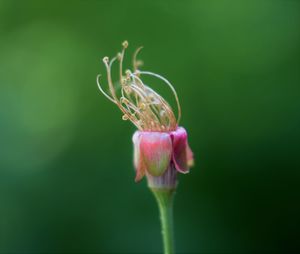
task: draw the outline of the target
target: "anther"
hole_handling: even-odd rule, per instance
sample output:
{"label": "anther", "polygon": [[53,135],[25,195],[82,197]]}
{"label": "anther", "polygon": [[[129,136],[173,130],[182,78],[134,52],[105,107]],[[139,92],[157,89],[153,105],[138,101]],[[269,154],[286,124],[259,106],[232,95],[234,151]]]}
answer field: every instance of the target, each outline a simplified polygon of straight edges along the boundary
{"label": "anther", "polygon": [[119,52],[117,55],[117,59],[120,61],[122,57],[122,54]]}
{"label": "anther", "polygon": [[130,77],[131,73],[131,72],[128,68],[125,72],[126,76],[129,77]]}
{"label": "anther", "polygon": [[122,117],[122,121],[123,120],[125,121],[129,119],[128,115],[123,115]]}
{"label": "anther", "polygon": [[161,117],[165,116],[166,112],[163,110],[160,111],[160,115]]}
{"label": "anther", "polygon": [[149,103],[153,103],[152,102],[155,98],[154,94],[150,93],[147,97],[146,99]]}
{"label": "anther", "polygon": [[129,102],[129,100],[123,97],[120,99],[121,103],[128,104]]}
{"label": "anther", "polygon": [[122,44],[123,47],[126,48],[128,47],[128,41],[126,39]]}
{"label": "anther", "polygon": [[110,62],[109,61],[109,58],[107,56],[103,58],[103,62],[106,63]]}
{"label": "anther", "polygon": [[153,93],[151,93],[147,96],[151,99],[155,99],[153,98],[155,97]]}
{"label": "anther", "polygon": [[139,108],[142,110],[145,110],[146,108],[146,104],[142,102],[139,104]]}

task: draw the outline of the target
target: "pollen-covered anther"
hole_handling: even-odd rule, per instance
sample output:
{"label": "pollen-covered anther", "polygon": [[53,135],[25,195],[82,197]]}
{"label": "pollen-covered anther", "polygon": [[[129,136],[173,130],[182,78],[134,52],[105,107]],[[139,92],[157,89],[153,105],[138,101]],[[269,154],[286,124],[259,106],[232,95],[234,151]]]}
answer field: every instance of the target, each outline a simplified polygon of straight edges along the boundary
{"label": "pollen-covered anther", "polygon": [[129,100],[127,98],[123,97],[120,99],[121,103],[125,104],[129,104]]}
{"label": "pollen-covered anther", "polygon": [[110,62],[109,61],[109,58],[107,56],[103,58],[103,62],[106,63]]}
{"label": "pollen-covered anther", "polygon": [[128,47],[128,41],[126,39],[122,44],[123,47],[126,48]]}
{"label": "pollen-covered anther", "polygon": [[150,101],[150,103],[155,99],[155,95],[153,93],[149,93],[151,94],[148,94],[147,99],[149,103]]}
{"label": "pollen-covered anther", "polygon": [[120,61],[122,59],[122,55],[119,51],[117,54],[117,59]]}
{"label": "pollen-covered anther", "polygon": [[141,102],[140,104],[139,102],[139,107],[141,110],[145,110],[147,106],[145,103]]}
{"label": "pollen-covered anther", "polygon": [[130,80],[131,76],[131,71],[130,70],[127,70],[125,71],[126,77],[127,78],[125,79]]}
{"label": "pollen-covered anther", "polygon": [[166,115],[166,112],[163,110],[160,111],[160,116],[163,117]]}
{"label": "pollen-covered anther", "polygon": [[126,121],[127,120],[129,119],[128,114],[127,116],[126,114],[122,116],[122,120]]}

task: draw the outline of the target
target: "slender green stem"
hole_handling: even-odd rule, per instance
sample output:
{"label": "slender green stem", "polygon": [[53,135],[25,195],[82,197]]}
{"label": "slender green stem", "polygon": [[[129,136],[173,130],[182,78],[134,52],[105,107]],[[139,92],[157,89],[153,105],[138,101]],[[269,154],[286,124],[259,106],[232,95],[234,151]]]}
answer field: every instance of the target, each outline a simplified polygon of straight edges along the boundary
{"label": "slender green stem", "polygon": [[151,188],[152,191],[157,201],[159,207],[162,230],[162,233],[164,249],[164,254],[174,254],[175,252],[174,246],[173,225],[173,199],[175,191],[174,189],[156,188]]}

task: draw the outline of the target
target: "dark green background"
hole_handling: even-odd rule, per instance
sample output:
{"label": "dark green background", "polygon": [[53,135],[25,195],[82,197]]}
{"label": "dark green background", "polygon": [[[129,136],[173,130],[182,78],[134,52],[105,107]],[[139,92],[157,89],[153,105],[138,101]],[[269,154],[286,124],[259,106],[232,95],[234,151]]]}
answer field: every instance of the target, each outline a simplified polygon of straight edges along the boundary
{"label": "dark green background", "polygon": [[132,253],[159,252],[162,248],[157,206],[144,181],[135,185],[132,161],[132,134],[135,129],[131,123],[122,121],[120,111],[98,92],[96,85],[96,74],[105,72],[101,57],[114,56],[125,38],[130,42],[129,52],[141,45],[146,46],[141,55],[145,63],[143,69],[163,74],[175,85],[181,101],[183,113],[181,124],[189,131],[190,143],[195,155],[196,165],[189,175],[181,175],[175,202],[176,242],[178,252],[224,253],[290,251],[299,250],[299,213],[300,71],[300,1],[145,1],[20,1],[0,0],[0,253]]}

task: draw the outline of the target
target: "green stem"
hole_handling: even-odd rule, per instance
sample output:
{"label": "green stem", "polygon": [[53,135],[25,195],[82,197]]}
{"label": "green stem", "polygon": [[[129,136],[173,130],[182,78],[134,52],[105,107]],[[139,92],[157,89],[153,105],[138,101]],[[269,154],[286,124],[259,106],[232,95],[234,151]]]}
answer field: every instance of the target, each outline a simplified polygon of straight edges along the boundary
{"label": "green stem", "polygon": [[151,188],[152,191],[157,201],[159,207],[162,230],[162,233],[164,249],[164,254],[173,254],[175,253],[174,246],[173,225],[173,199],[175,191],[174,189],[156,188]]}

